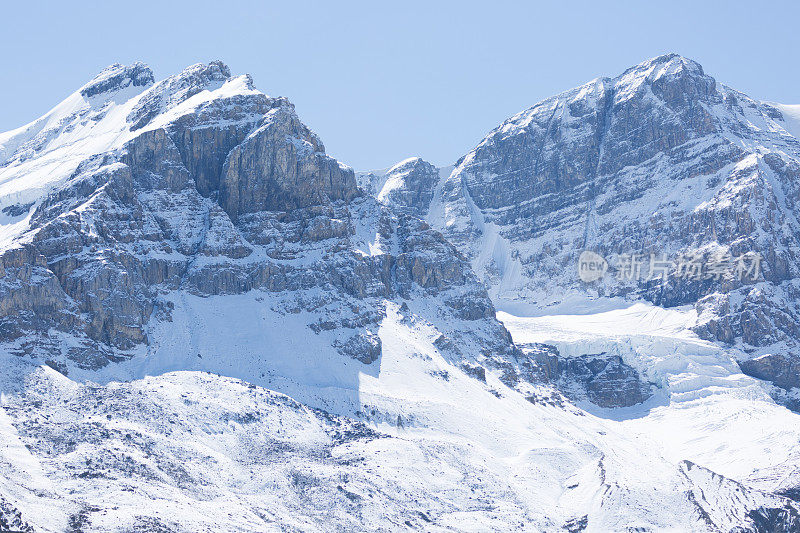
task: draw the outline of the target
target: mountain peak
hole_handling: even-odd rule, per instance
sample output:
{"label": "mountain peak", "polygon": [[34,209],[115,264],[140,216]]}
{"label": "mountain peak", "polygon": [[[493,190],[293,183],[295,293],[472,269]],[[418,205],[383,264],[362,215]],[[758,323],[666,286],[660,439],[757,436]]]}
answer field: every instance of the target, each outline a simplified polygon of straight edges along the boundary
{"label": "mountain peak", "polygon": [[[136,104],[128,118],[133,125],[131,129],[135,131],[147,125],[155,116],[205,90],[212,91],[219,88],[232,79],[231,70],[223,62],[216,60],[207,64],[199,63],[187,67],[179,73],[168,77],[154,85],[142,99]],[[246,91],[254,91],[252,80],[249,76],[244,76],[238,87]]]}
{"label": "mountain peak", "polygon": [[149,66],[141,62],[136,62],[128,66],[117,63],[111,65],[105,68],[79,90],[81,95],[87,98],[100,94],[118,90],[132,86],[135,87],[145,87],[154,84],[154,76],[152,71]]}
{"label": "mountain peak", "polygon": [[219,60],[215,60],[206,64],[202,63],[193,64],[185,68],[182,72],[175,76],[175,78],[182,79],[196,77],[200,77],[210,81],[224,81],[231,77],[231,70],[225,63]]}
{"label": "mountain peak", "polygon": [[670,85],[676,82],[681,86],[681,90],[689,95],[695,94],[696,91],[690,90],[686,83],[699,85],[707,89],[715,83],[712,77],[706,75],[701,65],[695,61],[674,53],[670,53],[652,58],[627,69],[615,79],[618,89],[623,91],[627,88],[635,89],[643,85],[654,85],[661,86]]}
{"label": "mountain peak", "polygon": [[642,62],[635,66],[629,68],[626,72],[633,70],[652,70],[659,69],[657,72],[663,73],[668,72],[676,72],[682,70],[698,73],[700,75],[705,75],[702,66],[697,62],[691,59],[676,53],[669,53],[651,58]]}
{"label": "mountain peak", "polygon": [[420,157],[414,156],[415,157],[410,157],[399,162],[392,166],[387,172],[387,174],[391,174],[400,170],[415,167],[422,164],[429,164]]}
{"label": "mountain peak", "polygon": [[386,172],[380,190],[376,195],[379,200],[396,208],[401,211],[410,213],[416,216],[424,216],[432,199],[439,176],[438,168],[419,157],[411,157],[397,163]]}

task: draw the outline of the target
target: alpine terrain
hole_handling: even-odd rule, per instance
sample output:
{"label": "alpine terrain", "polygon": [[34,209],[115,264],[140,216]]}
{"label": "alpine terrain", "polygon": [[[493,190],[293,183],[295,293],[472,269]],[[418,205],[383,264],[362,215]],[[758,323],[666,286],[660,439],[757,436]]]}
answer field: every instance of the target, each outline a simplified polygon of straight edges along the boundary
{"label": "alpine terrain", "polygon": [[[692,60],[668,54],[553,97],[505,121],[451,167],[439,168],[415,156],[382,171],[358,173],[330,156],[287,99],[262,94],[248,75],[234,76],[223,62],[200,63],[158,82],[145,64],[111,65],[41,118],[0,136],[0,531],[48,532],[393,531],[800,531],[800,107],[760,102],[719,83]],[[591,280],[583,269],[588,256],[594,262]]]}

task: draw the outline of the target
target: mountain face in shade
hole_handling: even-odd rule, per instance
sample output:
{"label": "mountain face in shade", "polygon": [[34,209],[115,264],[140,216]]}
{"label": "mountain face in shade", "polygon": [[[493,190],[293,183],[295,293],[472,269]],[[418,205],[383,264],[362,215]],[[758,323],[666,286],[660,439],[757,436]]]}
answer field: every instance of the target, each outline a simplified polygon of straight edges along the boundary
{"label": "mountain face in shade", "polygon": [[[221,62],[194,65],[159,82],[144,64],[110,66],[41,118],[0,138],[0,530],[39,531],[531,531],[794,531],[799,525],[799,416],[773,401],[792,396],[794,324],[796,140],[791,106],[761,104],[716,83],[689,59],[666,55],[543,102],[504,123],[452,169],[439,169],[417,157],[383,171],[359,174],[331,157],[286,98],[267,96]],[[636,251],[761,253],[764,279],[754,283],[711,279],[688,283],[675,276],[664,284],[604,281],[582,285],[574,263],[585,248],[607,257]],[[538,309],[524,317],[502,311]]]}

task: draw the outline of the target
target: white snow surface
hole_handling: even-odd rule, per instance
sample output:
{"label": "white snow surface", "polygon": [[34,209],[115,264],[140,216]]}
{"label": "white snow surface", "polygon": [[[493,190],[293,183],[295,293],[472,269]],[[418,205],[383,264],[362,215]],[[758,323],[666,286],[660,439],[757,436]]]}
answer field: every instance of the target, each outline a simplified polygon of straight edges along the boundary
{"label": "white snow surface", "polygon": [[[741,373],[736,361],[739,354],[698,338],[689,328],[697,318],[694,309],[665,309],[648,304],[637,303],[594,314],[566,314],[520,317],[501,312],[497,316],[508,327],[516,343],[546,343],[556,346],[562,356],[605,353],[618,355],[650,380],[662,387],[648,402],[630,408],[602,409],[587,402],[579,406],[610,421],[623,433],[642,436],[653,440],[669,461],[689,460],[725,476],[771,491],[780,491],[796,485],[800,471],[793,467],[800,458],[800,415],[776,404],[768,393],[764,383]],[[598,302],[600,307],[615,307],[615,302]]]}
{"label": "white snow surface", "polygon": [[784,126],[787,131],[796,138],[800,139],[800,105],[772,104],[775,107],[782,113]]}
{"label": "white snow surface", "polygon": [[[672,399],[635,412],[589,412],[569,406],[533,405],[492,375],[482,384],[440,355],[432,343],[435,329],[403,315],[396,305],[388,304],[380,332],[384,350],[378,374],[361,373],[349,384],[326,359],[318,357],[308,335],[294,336],[304,320],[288,314],[284,322],[275,322],[266,296],[246,295],[230,301],[183,302],[174,326],[176,337],[163,339],[150,356],[131,363],[126,380],[67,378],[47,367],[28,369],[5,353],[0,416],[0,488],[38,531],[61,531],[80,511],[82,497],[104,506],[103,514],[91,514],[92,530],[116,531],[141,525],[142,507],[162,525],[192,531],[251,531],[421,528],[432,531],[549,530],[588,515],[589,531],[657,530],[662,531],[704,531],[696,505],[687,495],[709,491],[705,510],[720,524],[744,523],[740,485],[704,471],[703,466],[770,492],[782,482],[771,470],[797,457],[798,416],[774,405],[753,381],[731,371],[725,356],[680,329],[686,314],[641,306],[594,315],[523,318],[500,314],[519,342],[548,341],[576,352],[616,347],[635,365],[639,356],[657,359],[673,395],[683,391],[678,382],[696,376],[697,397]],[[353,422],[317,412],[281,394],[223,375],[251,377],[271,368],[299,379],[289,387],[286,381],[271,384],[309,402],[338,408],[330,399],[356,394],[365,429],[354,429]],[[777,497],[753,489],[746,495],[761,505],[780,505]],[[341,438],[342,428],[349,428],[360,436]],[[631,327],[625,334],[615,331],[623,322]],[[214,322],[217,327],[208,332],[200,325]]]}

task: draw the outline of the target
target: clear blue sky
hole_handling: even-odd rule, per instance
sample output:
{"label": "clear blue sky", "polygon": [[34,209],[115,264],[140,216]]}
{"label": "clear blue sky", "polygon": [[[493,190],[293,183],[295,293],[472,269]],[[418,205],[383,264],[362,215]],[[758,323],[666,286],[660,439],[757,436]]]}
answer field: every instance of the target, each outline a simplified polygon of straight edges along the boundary
{"label": "clear blue sky", "polygon": [[148,62],[160,79],[192,63],[223,59],[235,73],[252,73],[257,86],[267,94],[287,96],[294,102],[302,119],[321,136],[330,154],[358,169],[380,168],[416,154],[438,165],[449,164],[465,153],[503,119],[551,95],[602,75],[614,75],[646,58],[673,51],[699,61],[718,80],[763,100],[800,104],[800,2],[701,2],[549,2],[380,2],[176,2],[165,0],[116,3],[6,2],[0,6],[0,73],[0,131],[10,130],[41,115],[111,62]]}

